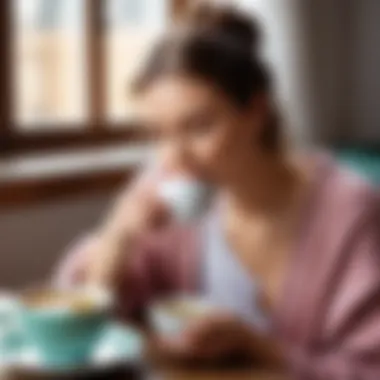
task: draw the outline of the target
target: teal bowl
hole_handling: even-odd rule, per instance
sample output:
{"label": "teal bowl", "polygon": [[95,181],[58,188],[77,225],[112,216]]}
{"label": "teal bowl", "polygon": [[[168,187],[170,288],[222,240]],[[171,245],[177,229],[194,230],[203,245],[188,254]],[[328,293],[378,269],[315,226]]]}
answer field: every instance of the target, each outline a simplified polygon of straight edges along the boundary
{"label": "teal bowl", "polygon": [[19,313],[21,325],[25,336],[29,343],[34,346],[44,364],[50,368],[63,367],[71,368],[82,365],[87,363],[93,353],[102,334],[110,319],[109,314],[110,305],[107,298],[103,297],[97,298],[93,309],[80,312],[71,310],[68,308],[63,309],[35,308],[28,307],[21,302]]}

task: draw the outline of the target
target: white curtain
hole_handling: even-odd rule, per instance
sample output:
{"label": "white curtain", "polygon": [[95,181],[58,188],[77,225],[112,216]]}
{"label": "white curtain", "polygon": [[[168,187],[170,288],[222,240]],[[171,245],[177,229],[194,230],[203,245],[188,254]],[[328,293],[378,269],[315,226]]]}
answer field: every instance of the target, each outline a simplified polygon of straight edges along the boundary
{"label": "white curtain", "polygon": [[264,42],[262,53],[271,69],[275,78],[276,90],[279,105],[284,118],[289,127],[289,132],[296,141],[304,144],[312,140],[311,131],[312,124],[309,95],[310,91],[310,76],[308,62],[307,51],[304,47],[306,43],[304,36],[302,17],[300,5],[300,1],[294,0],[237,0],[241,7],[254,15],[263,27]]}
{"label": "white curtain", "polygon": [[112,20],[112,24],[115,26],[135,25],[139,27],[150,28],[163,28],[166,22],[168,14],[168,6],[169,2],[166,0],[107,0],[108,19]]}

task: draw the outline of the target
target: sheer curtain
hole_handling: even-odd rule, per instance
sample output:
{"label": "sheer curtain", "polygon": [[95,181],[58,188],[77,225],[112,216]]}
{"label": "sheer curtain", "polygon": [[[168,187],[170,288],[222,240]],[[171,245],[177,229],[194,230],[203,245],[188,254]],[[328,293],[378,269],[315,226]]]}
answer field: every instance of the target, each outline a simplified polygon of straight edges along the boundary
{"label": "sheer curtain", "polygon": [[151,29],[154,28],[160,29],[166,23],[168,14],[168,7],[169,1],[165,0],[107,0],[107,16],[108,20],[112,20],[112,24],[114,27],[119,26],[125,26],[125,25],[142,27]]}
{"label": "sheer curtain", "polygon": [[312,131],[313,125],[310,106],[311,80],[308,62],[308,52],[302,12],[301,2],[297,0],[286,1],[282,0],[237,0],[238,5],[256,17],[264,29],[264,45],[263,54],[275,77],[276,93],[281,111],[289,127],[289,132],[294,140],[300,144],[308,144],[312,138]]}
{"label": "sheer curtain", "polygon": [[108,28],[106,40],[107,74],[107,89],[108,117],[112,120],[118,122],[134,116],[133,98],[130,94],[129,89],[129,85],[133,79],[151,45],[168,23],[170,12],[168,0],[107,0],[107,11],[106,15]]}
{"label": "sheer curtain", "polygon": [[57,123],[66,128],[70,128],[86,120],[87,114],[86,81],[85,16],[84,0],[14,0],[15,36],[15,48],[16,114],[20,128],[27,129],[56,128]]}

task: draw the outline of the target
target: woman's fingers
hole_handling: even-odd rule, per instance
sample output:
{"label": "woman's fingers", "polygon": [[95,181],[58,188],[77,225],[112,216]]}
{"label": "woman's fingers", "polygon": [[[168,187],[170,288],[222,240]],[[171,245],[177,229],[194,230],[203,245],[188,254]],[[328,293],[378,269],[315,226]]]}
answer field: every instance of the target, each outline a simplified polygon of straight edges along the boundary
{"label": "woman's fingers", "polygon": [[191,324],[186,331],[186,333],[191,339],[196,341],[200,344],[204,343],[210,339],[216,338],[219,336],[225,336],[226,332],[231,331],[236,322],[234,317],[228,313],[222,312],[218,312],[220,313],[207,315]]}
{"label": "woman's fingers", "polygon": [[173,358],[194,359],[210,359],[221,356],[222,353],[225,352],[225,344],[223,343],[221,344],[217,342],[212,343],[211,341],[207,344],[200,345],[184,336],[181,335],[174,338],[166,338],[159,340],[158,345],[158,349],[166,355]]}
{"label": "woman's fingers", "polygon": [[227,313],[221,313],[216,315],[211,315],[191,325],[184,334],[184,337],[192,347],[196,347],[196,350],[205,355],[214,355],[224,354],[240,348],[245,345],[245,341],[250,338],[248,333],[247,335],[247,328],[237,319],[234,316]]}
{"label": "woman's fingers", "polygon": [[180,335],[170,338],[161,339],[160,346],[163,352],[173,357],[193,358],[207,360],[217,360],[245,349],[247,340],[250,335],[246,327],[238,320],[232,316],[227,314],[221,314],[208,316],[192,324]]}

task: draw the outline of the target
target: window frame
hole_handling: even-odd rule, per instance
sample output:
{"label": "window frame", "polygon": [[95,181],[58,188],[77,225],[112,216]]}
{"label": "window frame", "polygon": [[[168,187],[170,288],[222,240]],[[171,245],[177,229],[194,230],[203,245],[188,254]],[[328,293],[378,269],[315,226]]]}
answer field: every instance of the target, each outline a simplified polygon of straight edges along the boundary
{"label": "window frame", "polygon": [[[106,58],[103,47],[103,38],[106,28],[103,15],[105,0],[85,0],[86,14],[86,59],[89,76],[87,91],[89,102],[89,114],[88,121],[68,130],[61,128],[56,131],[43,129],[30,132],[20,131],[12,117],[14,110],[14,94],[12,93],[14,76],[13,65],[14,52],[12,16],[12,0],[1,0],[0,5],[0,55],[5,58],[0,61],[0,83],[4,83],[0,95],[0,156],[35,151],[56,150],[64,148],[71,148],[101,146],[115,143],[142,142],[143,138],[140,127],[132,121],[126,121],[119,125],[106,120],[105,112]],[[175,19],[184,12],[190,0],[167,0],[171,2],[172,18]]]}

